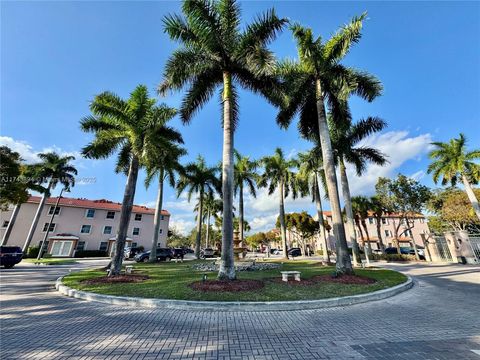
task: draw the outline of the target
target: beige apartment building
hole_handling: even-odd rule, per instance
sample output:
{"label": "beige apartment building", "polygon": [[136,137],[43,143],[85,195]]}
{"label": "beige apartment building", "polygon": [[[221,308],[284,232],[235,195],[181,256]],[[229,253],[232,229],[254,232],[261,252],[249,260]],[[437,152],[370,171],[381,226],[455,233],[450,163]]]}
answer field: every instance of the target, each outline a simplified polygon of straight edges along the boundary
{"label": "beige apartment building", "polygon": [[[105,251],[108,255],[113,251],[119,223],[121,204],[106,200],[95,200],[68,198],[62,197],[55,212],[55,204],[58,198],[54,197],[47,200],[41,215],[30,246],[39,246],[45,235],[53,214],[55,213],[48,237],[47,252],[55,257],[71,257],[75,255],[75,251],[88,250],[96,250]],[[134,205],[127,235],[127,246],[142,246],[147,249],[151,247],[154,229],[154,209],[141,206]],[[23,247],[41,197],[31,196],[27,202],[21,205],[15,222],[11,230],[7,245]],[[167,239],[170,213],[163,209],[161,217],[158,246],[165,247]],[[0,238],[2,240],[10,222],[13,209],[0,212]]]}
{"label": "beige apartment building", "polygon": [[[398,214],[386,214],[381,218],[380,231],[383,243],[387,247],[395,246],[395,227],[400,224],[398,235],[398,240],[401,247],[411,247],[414,241],[417,246],[423,246],[421,234],[429,234],[428,224],[425,217],[421,214],[415,215],[414,220],[409,220],[410,226],[413,222],[413,228],[409,229],[402,221]],[[366,223],[372,250],[380,249],[377,231],[377,221],[372,212],[366,221]],[[299,236],[291,231],[286,231],[288,247],[301,247]],[[355,225],[356,236],[360,246],[367,243],[367,237],[362,226],[362,231]],[[327,233],[327,242],[330,249],[335,249],[335,235],[332,230]],[[323,216],[330,226],[333,225],[332,215],[330,211],[324,211]],[[322,249],[321,243],[316,235],[315,239],[311,239],[310,244],[314,246],[316,250]],[[344,227],[347,232],[347,239],[349,247],[351,247],[349,240],[350,236],[347,225]],[[281,248],[281,240],[277,243],[271,244],[272,247],[277,247]],[[363,239],[361,235],[363,232]]]}

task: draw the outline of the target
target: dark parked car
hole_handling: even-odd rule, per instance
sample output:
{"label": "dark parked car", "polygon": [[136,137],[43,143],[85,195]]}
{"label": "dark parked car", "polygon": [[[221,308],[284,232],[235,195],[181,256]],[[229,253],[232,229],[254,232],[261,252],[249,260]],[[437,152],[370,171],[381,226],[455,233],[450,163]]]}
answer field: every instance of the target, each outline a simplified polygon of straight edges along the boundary
{"label": "dark parked car", "polygon": [[[157,248],[156,253],[156,255],[157,261],[161,261],[172,260],[174,257],[173,251],[171,249],[167,248]],[[149,261],[150,251],[148,251],[136,255],[135,258],[134,258],[136,262],[147,262]]]}
{"label": "dark parked car", "polygon": [[0,266],[4,266],[6,268],[11,268],[15,265],[21,262],[23,255],[22,249],[20,247],[12,246],[0,246]]}
{"label": "dark parked car", "polygon": [[[402,255],[415,255],[415,252],[413,248],[401,247],[400,246],[400,251]],[[395,247],[389,247],[385,249],[385,253],[388,254],[398,254],[397,248]],[[419,256],[420,260],[425,260],[425,258],[423,248],[419,247],[417,247],[417,249]]]}
{"label": "dark parked car", "polygon": [[180,259],[184,259],[183,258],[185,254],[185,250],[181,248],[174,248],[173,250],[173,254],[174,258]]}
{"label": "dark parked car", "polygon": [[302,255],[301,250],[300,248],[293,248],[289,249],[287,253],[288,253],[288,256],[293,257],[297,257]]}
{"label": "dark parked car", "polygon": [[124,251],[124,257],[125,259],[129,259],[133,258],[138,254],[144,252],[144,248],[142,247],[126,247]]}
{"label": "dark parked car", "polygon": [[190,248],[184,248],[185,255],[186,254],[194,254],[194,250]]}

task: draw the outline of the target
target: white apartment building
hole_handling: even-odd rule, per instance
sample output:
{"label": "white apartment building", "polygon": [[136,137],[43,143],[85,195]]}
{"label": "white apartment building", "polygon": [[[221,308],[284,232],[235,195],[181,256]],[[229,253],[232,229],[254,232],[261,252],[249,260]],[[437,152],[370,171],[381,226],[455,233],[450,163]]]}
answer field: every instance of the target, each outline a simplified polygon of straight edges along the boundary
{"label": "white apartment building", "polygon": [[[76,251],[87,250],[99,250],[109,254],[113,251],[119,223],[121,204],[103,199],[95,200],[68,198],[62,197],[56,210],[47,239],[48,243],[47,252],[55,257],[73,257]],[[154,231],[154,209],[141,206],[134,205],[127,235],[127,246],[142,246],[146,249],[150,249]],[[41,198],[37,196],[31,196],[27,202],[21,205],[16,219],[11,230],[7,245],[23,247]],[[48,198],[44,207],[30,246],[39,246],[45,235],[55,209],[55,205],[58,198]],[[158,247],[166,247],[170,214],[167,210],[162,210]],[[13,208],[6,211],[0,211],[0,239],[3,239],[11,218]]]}

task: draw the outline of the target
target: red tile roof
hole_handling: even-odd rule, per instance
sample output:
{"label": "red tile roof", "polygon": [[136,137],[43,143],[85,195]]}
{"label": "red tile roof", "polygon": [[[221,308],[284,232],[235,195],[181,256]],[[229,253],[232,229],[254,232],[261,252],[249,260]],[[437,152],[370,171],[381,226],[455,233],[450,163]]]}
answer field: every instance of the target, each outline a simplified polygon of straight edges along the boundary
{"label": "red tile roof", "polygon": [[[103,199],[97,200],[90,200],[82,198],[73,198],[61,197],[59,205],[64,206],[78,207],[88,209],[100,209],[110,211],[121,211],[121,203],[118,203]],[[155,209],[145,207],[145,206],[134,205],[132,211],[134,213],[150,214],[154,214]],[[33,203],[39,203],[41,198],[38,196],[31,196],[26,202]],[[50,205],[54,205],[58,198],[56,197],[51,197],[47,199],[46,204]],[[170,215],[170,213],[166,210],[162,210],[162,215]]]}

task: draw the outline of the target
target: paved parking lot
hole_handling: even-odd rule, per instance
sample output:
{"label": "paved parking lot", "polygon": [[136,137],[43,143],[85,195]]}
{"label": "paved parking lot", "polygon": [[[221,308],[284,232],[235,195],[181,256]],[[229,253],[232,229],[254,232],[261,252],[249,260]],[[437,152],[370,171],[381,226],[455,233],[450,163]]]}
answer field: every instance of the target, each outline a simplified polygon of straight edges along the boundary
{"label": "paved parking lot", "polygon": [[73,266],[43,266],[23,265],[11,270],[1,269],[0,359],[231,359],[467,359],[480,360],[480,338],[480,266],[444,265],[399,265],[391,266],[415,277],[417,283],[413,289],[390,299],[347,307],[289,312],[232,313],[124,308],[67,298],[56,293],[53,287],[54,279],[72,269],[89,266],[85,263]]}

